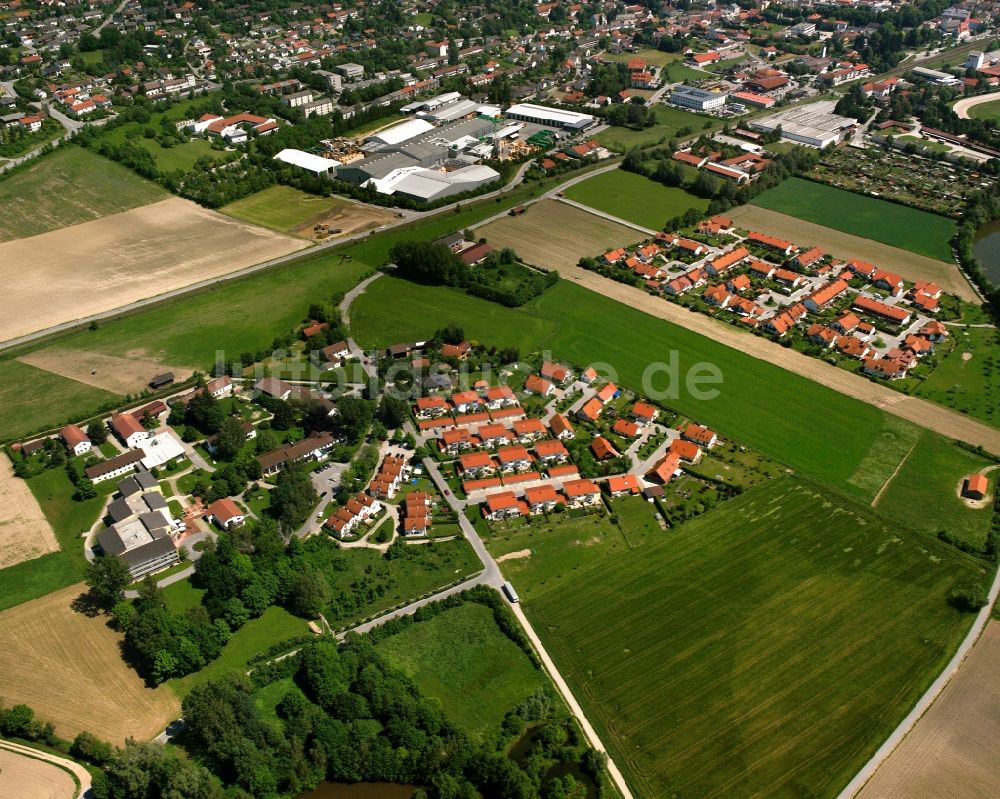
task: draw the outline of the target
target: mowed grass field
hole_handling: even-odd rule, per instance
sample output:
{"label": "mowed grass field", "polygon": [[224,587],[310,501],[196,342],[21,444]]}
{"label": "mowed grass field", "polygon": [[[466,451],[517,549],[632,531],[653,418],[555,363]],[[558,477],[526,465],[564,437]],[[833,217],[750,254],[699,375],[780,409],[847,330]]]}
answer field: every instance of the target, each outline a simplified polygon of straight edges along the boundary
{"label": "mowed grass field", "polygon": [[419,622],[378,643],[377,650],[389,663],[403,671],[419,685],[423,693],[439,702],[446,717],[470,736],[478,738],[498,728],[507,713],[545,684],[545,678],[521,649],[499,630],[489,607],[475,603],[468,603],[442,612],[428,621]]}
{"label": "mowed grass field", "polygon": [[[387,276],[373,283],[351,308],[353,335],[364,348],[429,337],[439,326],[454,321],[464,326],[466,336],[489,345],[519,347],[522,356],[543,350],[578,365],[606,363],[616,370],[620,384],[643,392],[643,376],[652,365],[676,362],[679,382],[660,371],[651,371],[653,389],[677,389],[676,396],[666,396],[663,403],[797,470],[850,491],[869,501],[898,463],[866,459],[887,420],[882,411],[676,325],[658,319],[563,280],[521,308],[512,310],[447,288],[420,286]],[[724,377],[717,397],[698,400],[684,386],[686,373],[698,363],[715,365]],[[866,475],[866,489],[848,484]]]}
{"label": "mowed grass field", "polygon": [[793,177],[756,197],[752,204],[886,244],[947,262],[953,260],[949,242],[956,232],[956,222],[945,217],[802,179]]}
{"label": "mowed grass field", "polygon": [[994,101],[985,103],[971,107],[968,112],[970,117],[976,119],[982,119],[1000,122],[1000,99]]}
{"label": "mowed grass field", "polygon": [[915,394],[951,407],[996,426],[1000,423],[1000,331],[994,328],[952,328],[951,332],[956,346],[930,375],[916,387]]}
{"label": "mowed grass field", "polygon": [[504,563],[505,572],[521,595],[523,608],[639,797],[835,796],[941,669],[972,621],[947,605],[946,596],[958,584],[985,577],[977,562],[927,537],[912,533],[813,483],[787,477],[755,489],[674,530],[631,544],[605,522],[582,520],[489,543],[496,553],[532,547],[532,557]]}
{"label": "mowed grass field", "polygon": [[528,207],[525,213],[516,217],[503,217],[475,230],[476,238],[485,237],[494,248],[512,247],[524,262],[546,268],[577,265],[581,257],[600,255],[610,249],[635,242],[643,238],[643,233],[631,227],[601,218],[582,209],[551,199],[545,199]]}
{"label": "mowed grass field", "polygon": [[70,740],[84,729],[120,747],[129,735],[143,741],[152,738],[180,713],[179,701],[166,685],[151,690],[122,659],[120,649],[121,635],[111,629],[105,616],[90,616],[72,609],[72,602],[87,589],[80,583],[0,613],[0,639],[5,643],[0,650],[0,696],[6,706],[22,702],[32,707],[38,718],[55,723],[57,735]]}
{"label": "mowed grass field", "polygon": [[682,214],[691,207],[703,212],[708,208],[708,200],[697,197],[678,187],[667,187],[641,175],[619,169],[598,175],[568,188],[565,192],[567,198],[612,215],[654,230],[662,230],[667,220]]}
{"label": "mowed grass field", "polygon": [[50,155],[37,159],[21,171],[0,180],[0,242],[36,235],[148,204],[171,196],[165,190],[117,164],[80,147],[66,145]]}
{"label": "mowed grass field", "polygon": [[[610,149],[622,152],[635,147],[646,147],[665,142],[673,137],[692,135],[708,128],[722,127],[718,120],[679,109],[658,104],[654,107],[657,123],[651,127],[641,130],[612,126],[593,137],[600,143]],[[689,68],[682,64],[669,65],[670,79],[676,81],[693,76],[687,73],[693,73],[701,80],[712,76],[708,73],[698,72]]]}
{"label": "mowed grass field", "polygon": [[325,213],[347,204],[344,200],[333,197],[318,197],[288,186],[274,185],[263,190],[225,206],[219,211],[230,216],[280,232],[289,233],[317,215]]}

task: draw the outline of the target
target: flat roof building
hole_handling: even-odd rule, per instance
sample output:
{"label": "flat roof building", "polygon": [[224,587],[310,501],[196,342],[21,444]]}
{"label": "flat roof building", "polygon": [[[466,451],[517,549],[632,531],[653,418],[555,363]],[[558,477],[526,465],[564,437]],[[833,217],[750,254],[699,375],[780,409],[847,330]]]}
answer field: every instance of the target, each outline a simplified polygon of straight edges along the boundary
{"label": "flat roof building", "polygon": [[725,93],[709,91],[689,86],[682,85],[677,87],[671,92],[669,100],[671,104],[700,111],[706,111],[720,108],[725,104],[727,97]]}
{"label": "flat roof building", "polygon": [[787,110],[752,121],[749,126],[754,130],[771,133],[781,128],[782,138],[804,145],[822,148],[842,140],[848,130],[853,129],[857,124],[855,119],[836,114],[833,110],[836,104],[834,101],[823,101]]}
{"label": "flat roof building", "polygon": [[592,115],[561,109],[551,108],[539,105],[526,103],[511,105],[506,112],[507,119],[531,122],[541,125],[569,130],[583,130],[595,123]]}

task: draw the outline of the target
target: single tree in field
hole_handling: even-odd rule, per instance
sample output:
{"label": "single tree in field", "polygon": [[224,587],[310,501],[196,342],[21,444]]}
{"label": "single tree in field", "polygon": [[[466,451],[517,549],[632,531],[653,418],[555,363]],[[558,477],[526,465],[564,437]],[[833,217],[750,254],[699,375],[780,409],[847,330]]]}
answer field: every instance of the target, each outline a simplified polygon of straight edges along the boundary
{"label": "single tree in field", "polygon": [[132,581],[129,571],[123,561],[113,556],[103,556],[95,559],[88,568],[86,582],[92,594],[103,607],[110,608],[123,598],[125,589]]}

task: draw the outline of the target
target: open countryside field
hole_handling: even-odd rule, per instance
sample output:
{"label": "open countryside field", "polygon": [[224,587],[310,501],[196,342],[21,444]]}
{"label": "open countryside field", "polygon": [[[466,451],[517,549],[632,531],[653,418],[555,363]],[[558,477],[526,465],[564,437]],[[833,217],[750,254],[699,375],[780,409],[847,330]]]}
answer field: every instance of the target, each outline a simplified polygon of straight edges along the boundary
{"label": "open countryside field", "polygon": [[48,350],[34,351],[19,357],[18,361],[54,374],[120,395],[138,393],[147,387],[151,377],[166,370],[172,371],[179,382],[191,376],[193,370],[157,360],[143,357],[144,348],[136,347],[126,353],[125,358],[84,350],[65,349],[60,351]]}
{"label": "open countryside field", "polygon": [[507,713],[545,684],[545,679],[523,651],[499,630],[490,608],[474,603],[467,604],[444,611],[428,621],[419,622],[380,642],[376,647],[389,663],[403,671],[419,685],[424,694],[440,702],[445,716],[469,735],[478,737],[498,728]]}
{"label": "open countryside field", "polygon": [[961,411],[994,425],[1000,425],[1000,332],[994,328],[972,328],[964,329],[956,327],[950,330],[956,345],[929,377],[917,386],[914,394],[939,402],[952,405]]}
{"label": "open countryside field", "polygon": [[1000,658],[1000,622],[991,621],[965,661],[939,697],[897,748],[875,773],[859,794],[859,799],[917,799],[943,796],[947,785],[947,795],[966,799],[1000,796],[1000,751],[995,744],[996,724],[1000,714],[1000,672],[996,669]]}
{"label": "open countryside field", "polygon": [[[308,246],[305,242],[248,225],[176,197],[146,206],[27,239],[0,244],[0,277],[9,293],[20,298],[16,306],[9,306],[0,325],[0,340],[8,340],[53,325],[69,322],[234,271]],[[32,263],[32,270],[24,269],[24,263]]]}
{"label": "open countryside field", "polygon": [[949,606],[945,598],[958,583],[985,578],[978,563],[948,547],[884,521],[870,511],[810,482],[787,478],[757,488],[680,527],[636,545],[605,523],[585,520],[490,544],[495,552],[533,547],[532,557],[505,563],[505,570],[522,597],[524,610],[639,796],[792,796],[834,796],[891,730],[949,658],[972,620]]}
{"label": "open countryside field", "polygon": [[179,714],[179,703],[168,687],[147,688],[140,677],[123,662],[119,648],[121,636],[112,630],[103,616],[91,617],[72,609],[71,603],[86,590],[84,585],[78,584],[0,613],[0,637],[5,643],[0,653],[0,695],[7,705],[22,702],[31,706],[39,718],[52,721],[59,736],[70,739],[84,729],[120,746],[129,735],[144,740],[153,737]]}
{"label": "open countryside field", "polygon": [[[947,292],[955,294],[971,302],[980,302],[975,292],[955,264],[915,254],[904,249],[809,221],[790,215],[751,204],[737,207],[725,213],[741,227],[758,230],[790,240],[802,247],[818,246],[839,259],[859,258],[875,264],[881,268],[898,273],[908,281],[922,280],[935,282]],[[871,227],[872,236],[881,228]]]}
{"label": "open countryside field", "polygon": [[57,765],[0,748],[0,797],[28,797],[32,799],[73,799],[77,793],[77,787],[72,775]]}
{"label": "open countryside field", "polygon": [[793,216],[820,225],[827,225],[847,233],[864,238],[868,238],[930,258],[950,262],[952,257],[949,241],[956,233],[956,224],[953,220],[934,214],[799,178],[794,177],[755,197],[753,205]]}
{"label": "open countryside field", "polygon": [[[641,130],[612,126],[598,133],[594,138],[601,144],[610,149],[621,152],[636,147],[647,147],[662,143],[676,136],[683,137],[697,133],[708,127],[722,127],[717,119],[699,115],[691,112],[658,104],[654,107],[657,123],[651,127]],[[672,64],[669,68],[672,80],[684,80],[689,76],[681,73],[696,72],[682,64]],[[697,79],[704,79],[711,76],[707,73],[697,72]]]}
{"label": "open countryside field", "polygon": [[485,237],[494,248],[509,247],[515,249],[523,262],[547,268],[576,265],[581,257],[599,254],[613,248],[633,242],[642,235],[632,228],[596,217],[588,212],[554,200],[547,199],[530,206],[522,216],[501,218],[475,230],[476,238]]}
{"label": "open countryside field", "polygon": [[[346,236],[376,228],[394,219],[395,215],[392,211],[335,197],[320,197],[283,185],[275,185],[221,208],[221,212],[235,218],[280,232],[295,235],[311,240],[327,240],[341,236]],[[323,236],[315,229],[318,224],[326,226]],[[325,231],[338,230],[336,234],[325,235]]]}
{"label": "open countryside field", "polygon": [[678,187],[667,187],[641,175],[619,169],[598,175],[568,188],[565,193],[566,197],[588,206],[653,230],[662,230],[667,220],[682,214],[691,207],[704,212],[708,206],[708,200],[697,197]]}
{"label": "open countryside field", "polygon": [[50,155],[36,160],[19,172],[0,181],[0,242],[33,236],[149,204],[170,197],[166,191],[122,166],[80,147],[67,146]]}
{"label": "open countryside field", "polygon": [[58,543],[54,533],[48,524],[37,501],[25,481],[15,477],[11,462],[6,456],[0,455],[0,569],[33,559],[58,549]]}
{"label": "open countryside field", "polygon": [[898,472],[879,499],[876,506],[887,518],[894,519],[915,529],[934,535],[942,529],[956,539],[980,548],[984,544],[992,522],[991,507],[977,509],[968,507],[958,496],[958,490],[963,478],[988,466],[991,462],[929,432],[923,432],[917,445],[905,459]]}

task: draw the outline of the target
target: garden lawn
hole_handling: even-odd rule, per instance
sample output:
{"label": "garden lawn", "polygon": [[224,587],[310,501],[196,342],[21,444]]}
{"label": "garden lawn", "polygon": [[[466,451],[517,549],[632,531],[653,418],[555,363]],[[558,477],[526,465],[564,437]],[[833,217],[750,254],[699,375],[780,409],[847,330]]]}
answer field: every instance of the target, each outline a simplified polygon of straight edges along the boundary
{"label": "garden lawn", "polygon": [[96,409],[118,398],[110,392],[75,381],[15,360],[0,358],[0,440],[15,440],[36,431],[52,428],[63,424],[81,409]]}
{"label": "garden lawn", "polygon": [[291,232],[314,217],[346,204],[345,201],[332,197],[319,197],[288,186],[274,185],[220,208],[220,212],[244,221],[284,233]]}
{"label": "garden lawn", "polygon": [[[681,386],[676,396],[663,400],[666,405],[793,468],[843,488],[865,458],[887,419],[882,411],[673,324],[655,318],[563,280],[521,308],[511,309],[446,288],[420,286],[387,276],[375,282],[355,301],[351,315],[354,336],[364,348],[429,338],[438,327],[453,321],[463,325],[467,336],[490,346],[516,346],[523,356],[544,350],[579,366],[600,362],[612,365],[622,386],[642,391],[644,372],[651,363],[676,361],[681,385],[687,372],[697,364],[715,364],[724,378],[715,399],[695,399]],[[662,391],[675,382],[658,373],[653,378],[653,387]],[[878,487],[864,495],[870,501]]]}
{"label": "garden lawn", "polygon": [[982,420],[995,426],[1000,425],[1000,333],[994,328],[951,328],[952,337],[956,345],[927,378],[918,385],[914,393]]}
{"label": "garden lawn", "polygon": [[507,713],[545,684],[545,679],[526,654],[498,628],[491,609],[476,603],[468,603],[439,613],[429,620],[415,623],[399,633],[380,641],[375,647],[389,663],[401,670],[417,683],[423,694],[440,702],[446,718],[474,739],[498,728]]}
{"label": "garden lawn", "polygon": [[690,208],[695,208],[702,212],[707,210],[709,200],[696,197],[679,187],[668,187],[639,174],[620,169],[594,176],[565,190],[566,197],[596,209],[653,230],[662,229],[667,220],[680,215]]}
{"label": "garden lawn", "polygon": [[834,797],[887,736],[945,664],[973,620],[948,606],[947,595],[957,585],[986,578],[978,562],[928,537],[912,533],[814,483],[786,477],[757,488],[672,531],[649,536],[633,547],[607,522],[584,521],[521,532],[489,545],[497,551],[532,547],[532,557],[505,562],[504,570],[519,592],[525,612],[638,797],[700,796]]}
{"label": "garden lawn", "polygon": [[[793,177],[756,197],[751,204],[862,237],[951,263],[953,259],[949,243],[956,231],[956,222],[945,217],[806,180]],[[800,242],[800,246],[807,246],[810,242]]]}
{"label": "garden lawn", "polygon": [[193,689],[206,682],[220,678],[232,672],[244,673],[250,669],[249,661],[257,654],[285,640],[308,634],[307,622],[276,606],[271,606],[259,617],[249,621],[232,635],[219,657],[199,671],[181,678],[172,679],[168,683],[181,700]]}
{"label": "garden lawn", "polygon": [[931,433],[925,431],[920,437],[918,444],[903,462],[899,471],[889,484],[877,504],[878,510],[888,517],[930,534],[943,530],[956,539],[978,548],[984,544],[992,522],[991,508],[971,509],[959,498],[958,492],[964,477],[981,470],[992,462]]}
{"label": "garden lawn", "polygon": [[0,179],[0,241],[32,236],[155,202],[169,197],[165,190],[117,164],[80,147],[65,145],[52,154],[37,159],[11,176]]}

